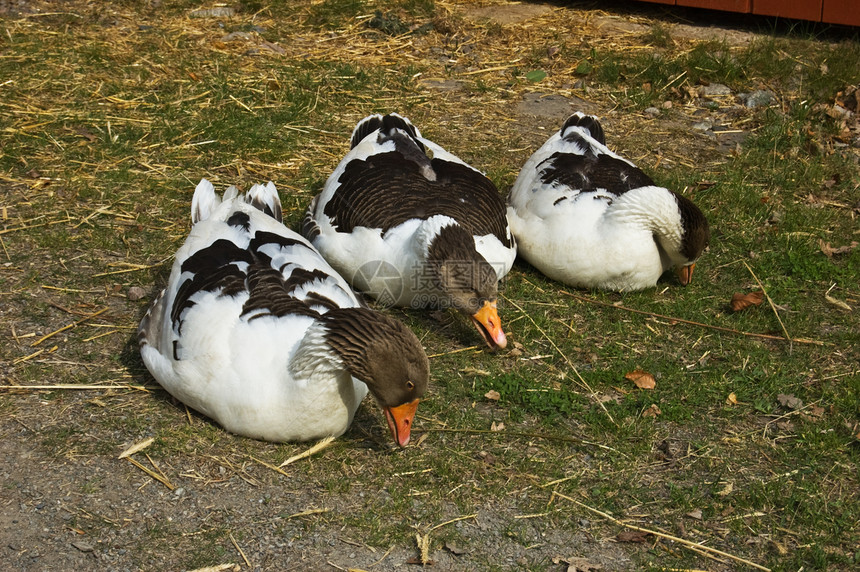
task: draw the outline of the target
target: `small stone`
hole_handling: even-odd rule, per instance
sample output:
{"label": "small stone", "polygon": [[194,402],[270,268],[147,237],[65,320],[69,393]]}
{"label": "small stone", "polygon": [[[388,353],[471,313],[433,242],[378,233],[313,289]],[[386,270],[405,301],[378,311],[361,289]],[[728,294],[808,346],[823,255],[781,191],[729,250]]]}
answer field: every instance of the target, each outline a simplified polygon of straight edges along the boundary
{"label": "small stone", "polygon": [[695,131],[703,131],[701,132],[707,131],[711,129],[713,125],[709,122],[700,122],[692,125],[692,129]]}
{"label": "small stone", "polygon": [[672,101],[668,100],[666,101],[664,101],[661,107],[664,109],[670,109],[674,106],[673,105]]}
{"label": "small stone", "polygon": [[775,99],[775,95],[773,92],[766,90],[757,90],[750,93],[744,93],[738,94],[740,101],[748,108],[755,108],[767,106]]}
{"label": "small stone", "polygon": [[141,299],[146,296],[146,291],[142,288],[138,286],[133,286],[128,289],[127,294],[127,298],[131,301],[136,301]]}
{"label": "small stone", "polygon": [[728,86],[721,84],[717,83],[713,83],[705,86],[702,86],[699,90],[699,96],[702,97],[723,96],[731,94],[731,90]]}
{"label": "small stone", "polygon": [[73,547],[74,547],[80,551],[86,553],[94,551],[94,548],[90,543],[76,541],[71,543]]}
{"label": "small stone", "polygon": [[655,107],[649,107],[644,110],[645,115],[646,114],[652,116],[658,116],[660,113],[660,109],[659,109]]}

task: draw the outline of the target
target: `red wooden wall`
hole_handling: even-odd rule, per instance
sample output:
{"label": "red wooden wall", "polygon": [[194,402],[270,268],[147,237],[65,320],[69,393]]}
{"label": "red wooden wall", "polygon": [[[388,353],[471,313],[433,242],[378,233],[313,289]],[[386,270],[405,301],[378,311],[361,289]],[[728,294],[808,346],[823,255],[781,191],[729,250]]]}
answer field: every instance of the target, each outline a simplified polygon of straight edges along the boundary
{"label": "red wooden wall", "polygon": [[816,21],[853,26],[860,26],[860,0],[643,0],[649,2],[673,5],[695,7],[786,18]]}

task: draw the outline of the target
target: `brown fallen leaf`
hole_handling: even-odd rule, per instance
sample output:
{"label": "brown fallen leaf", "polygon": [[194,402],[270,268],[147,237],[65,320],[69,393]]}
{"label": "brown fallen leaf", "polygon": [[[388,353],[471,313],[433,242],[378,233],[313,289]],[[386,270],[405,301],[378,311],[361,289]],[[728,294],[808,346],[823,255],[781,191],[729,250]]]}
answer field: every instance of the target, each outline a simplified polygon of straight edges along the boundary
{"label": "brown fallen leaf", "polygon": [[810,417],[820,418],[824,416],[826,410],[822,407],[817,405],[813,405],[810,409],[807,415]]}
{"label": "brown fallen leaf", "polygon": [[829,258],[832,258],[834,255],[845,254],[850,252],[857,247],[859,243],[857,241],[853,241],[848,245],[833,248],[830,243],[820,239],[819,243],[821,251]]}
{"label": "brown fallen leaf", "polygon": [[755,291],[747,294],[739,293],[733,294],[730,304],[732,311],[736,312],[741,311],[752,306],[760,305],[764,299],[764,293],[761,291]]}
{"label": "brown fallen leaf", "polygon": [[656,417],[662,413],[660,409],[656,404],[652,404],[649,408],[642,412],[642,417]]}
{"label": "brown fallen leaf", "polygon": [[97,141],[98,137],[92,133],[85,127],[81,126],[75,128],[75,133],[86,139],[90,142]]}
{"label": "brown fallen leaf", "polygon": [[645,532],[636,530],[626,530],[621,532],[616,535],[616,541],[621,542],[645,542],[650,534]]}
{"label": "brown fallen leaf", "polygon": [[490,431],[493,432],[498,432],[502,431],[506,428],[503,422],[496,423],[494,420],[491,424]]}
{"label": "brown fallen leaf", "polygon": [[484,396],[488,399],[494,401],[499,401],[501,397],[500,393],[498,391],[490,389]]}
{"label": "brown fallen leaf", "polygon": [[687,513],[686,512],[686,516],[697,520],[702,520],[702,510],[697,508]]}
{"label": "brown fallen leaf", "polygon": [[458,556],[461,555],[466,554],[466,550],[462,549],[454,544],[450,542],[445,542],[444,548],[453,554]]}
{"label": "brown fallen leaf", "polygon": [[777,394],[777,401],[783,406],[793,410],[797,410],[803,408],[803,401],[791,394]]}
{"label": "brown fallen leaf", "polygon": [[732,391],[728,396],[726,400],[726,403],[730,405],[736,405],[740,402],[738,402],[736,394]]}
{"label": "brown fallen leaf", "polygon": [[642,370],[636,370],[626,373],[624,377],[634,383],[638,387],[641,389],[654,389],[656,385],[656,381],[653,375]]}

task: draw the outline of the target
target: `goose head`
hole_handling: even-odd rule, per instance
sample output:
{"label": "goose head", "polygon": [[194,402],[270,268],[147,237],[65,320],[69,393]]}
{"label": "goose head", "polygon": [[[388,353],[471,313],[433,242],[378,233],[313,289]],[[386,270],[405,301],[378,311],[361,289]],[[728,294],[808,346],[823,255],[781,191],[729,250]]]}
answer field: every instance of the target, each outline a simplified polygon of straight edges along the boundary
{"label": "goose head", "polygon": [[691,282],[696,262],[708,245],[710,238],[709,225],[706,218],[702,212],[693,202],[679,194],[673,193],[677,202],[678,210],[680,217],[680,241],[666,252],[670,259],[670,264],[682,285],[686,286]]}
{"label": "goose head", "polygon": [[425,353],[415,334],[402,323],[381,313],[365,308],[345,308],[328,311],[322,318],[326,326],[325,342],[333,349],[352,376],[365,383],[383,411],[393,439],[401,447],[405,447],[410,440],[412,423],[420,400],[426,392],[429,380],[429,363]]}
{"label": "goose head", "polygon": [[491,350],[505,347],[507,342],[497,310],[498,288],[498,279],[495,270],[476,250],[473,237],[459,225],[450,225],[442,228],[428,247],[428,262],[435,273],[438,286],[446,298],[445,303],[467,314]]}

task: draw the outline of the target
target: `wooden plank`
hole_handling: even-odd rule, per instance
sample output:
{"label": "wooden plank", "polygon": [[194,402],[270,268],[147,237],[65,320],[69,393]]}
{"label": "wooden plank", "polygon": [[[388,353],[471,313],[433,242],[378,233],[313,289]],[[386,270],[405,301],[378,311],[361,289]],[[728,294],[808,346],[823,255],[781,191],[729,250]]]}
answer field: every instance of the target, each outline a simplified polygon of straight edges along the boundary
{"label": "wooden plank", "polygon": [[676,4],[676,0],[644,0],[645,2],[654,3],[666,4],[670,5],[674,5]]}
{"label": "wooden plank", "polygon": [[847,25],[852,26],[860,26],[860,1],[856,0],[824,0],[823,4],[822,21],[830,23]]}
{"label": "wooden plank", "polygon": [[751,12],[751,0],[676,0],[676,5],[727,11],[745,13]]}
{"label": "wooden plank", "polygon": [[822,13],[822,5],[825,0],[752,0],[752,13],[760,15],[773,16],[814,21],[820,21]]}

